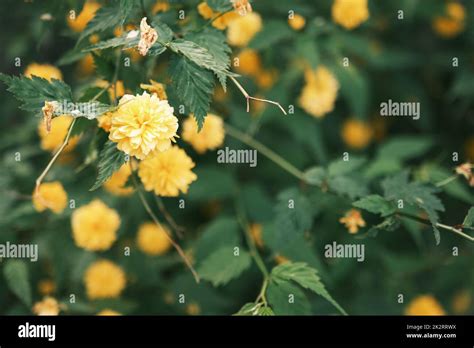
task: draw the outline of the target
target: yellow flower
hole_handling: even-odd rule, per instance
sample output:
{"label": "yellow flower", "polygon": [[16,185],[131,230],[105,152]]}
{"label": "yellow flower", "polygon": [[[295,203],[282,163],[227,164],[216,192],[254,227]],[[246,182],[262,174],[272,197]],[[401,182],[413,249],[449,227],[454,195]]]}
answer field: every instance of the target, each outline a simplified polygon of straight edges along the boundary
{"label": "yellow flower", "polygon": [[250,234],[257,247],[262,248],[263,248],[264,244],[262,236],[262,225],[260,224],[252,223],[249,228]]}
{"label": "yellow flower", "polygon": [[97,118],[98,126],[104,130],[104,131],[109,132],[112,124],[113,112],[106,112]]}
{"label": "yellow flower", "polygon": [[98,316],[118,316],[122,315],[122,314],[114,310],[108,309],[104,309],[97,313]]}
{"label": "yellow flower", "polygon": [[276,255],[275,255],[274,259],[275,261],[278,265],[283,264],[291,261],[286,257],[282,255],[278,254]]}
{"label": "yellow flower", "polygon": [[464,30],[465,24],[465,19],[466,15],[464,6],[458,2],[450,2],[446,4],[446,16],[439,16],[435,17],[432,24],[435,31],[437,33],[441,36],[447,38],[451,38],[456,36]]}
{"label": "yellow flower", "polygon": [[84,281],[88,298],[92,300],[96,299],[115,298],[119,296],[125,287],[126,283],[126,279],[124,271],[118,266],[112,262],[107,260],[100,260],[93,263],[86,271],[84,277]]}
{"label": "yellow flower", "polygon": [[187,193],[189,184],[198,178],[191,170],[195,165],[191,158],[186,155],[185,151],[173,145],[171,148],[164,152],[156,152],[151,156],[140,162],[138,173],[144,186],[147,191],[154,191],[156,195],[163,196],[174,197],[178,196],[180,192]]}
{"label": "yellow flower", "polygon": [[60,308],[59,304],[56,299],[55,299],[51,297],[45,297],[42,301],[35,303],[33,307],[33,313],[40,316],[55,316],[59,314]]}
{"label": "yellow flower", "polygon": [[359,120],[355,119],[350,119],[345,121],[342,128],[341,133],[342,138],[345,144],[350,147],[356,149],[360,149],[364,148],[369,144],[372,139],[373,135],[373,129],[369,124]]}
{"label": "yellow flower", "polygon": [[152,10],[152,14],[154,15],[161,12],[167,12],[170,8],[170,6],[167,0],[159,0],[153,5]]}
{"label": "yellow flower", "polygon": [[46,64],[30,63],[26,68],[24,74],[27,77],[38,76],[50,81],[54,79],[62,80],[62,74],[60,70],[54,66],[52,65]]}
{"label": "yellow flower", "polygon": [[[123,82],[124,81],[118,80],[115,85],[111,85],[108,89],[109,96],[111,100],[115,100],[117,98],[114,96],[120,97],[124,95],[125,94],[125,90]],[[103,88],[105,88],[108,84],[108,82],[104,80],[100,80],[96,81],[96,86]]]}
{"label": "yellow flower", "polygon": [[171,248],[171,244],[168,230],[163,226],[160,227],[154,223],[150,222],[142,224],[139,228],[137,236],[137,244],[140,250],[145,253],[152,256],[161,255],[165,253]]}
{"label": "yellow flower", "polygon": [[292,29],[298,31],[304,28],[306,21],[304,17],[298,14],[295,14],[293,17],[288,19],[288,23]]}
{"label": "yellow flower", "polygon": [[170,148],[172,142],[176,136],[176,132],[178,128],[178,120],[173,114],[174,110],[168,103],[168,101],[159,99],[156,94],[150,95],[145,92],[141,95],[125,95],[120,100],[118,109],[114,114],[110,131],[109,139],[117,143],[117,148],[129,155],[143,160],[151,152],[155,150],[160,151],[164,151]]}
{"label": "yellow flower", "polygon": [[116,233],[120,225],[120,218],[117,212],[107,206],[101,201],[97,199],[77,209],[73,213],[71,218],[73,237],[77,246],[90,251],[101,251],[109,249],[116,239]]}
{"label": "yellow flower", "polygon": [[432,315],[445,315],[445,311],[435,298],[431,295],[420,295],[411,301],[407,306],[405,310],[405,315],[425,315],[423,316]]}
{"label": "yellow flower", "polygon": [[325,66],[319,66],[316,70],[306,69],[305,74],[305,85],[302,90],[299,99],[299,104],[306,112],[315,117],[321,118],[322,117],[333,110],[337,96],[339,87],[339,83],[332,73]]}
{"label": "yellow flower", "polygon": [[252,39],[262,28],[262,20],[260,15],[254,12],[241,16],[232,21],[228,24],[227,39],[230,45],[242,47],[247,45]]}
{"label": "yellow flower", "polygon": [[361,227],[365,227],[366,223],[363,219],[361,214],[359,210],[354,209],[350,209],[344,216],[344,217],[339,219],[340,223],[344,224],[349,231],[349,233],[354,234],[358,232],[360,226]]}
{"label": "yellow flower", "polygon": [[[41,139],[41,149],[48,151],[55,152],[63,143],[73,119],[72,116],[66,115],[60,115],[62,116],[54,117],[51,121],[51,130],[52,131],[48,132],[44,123],[39,124],[38,133]],[[79,136],[74,136],[69,139],[68,145],[64,149],[62,153],[67,153],[73,150],[77,144],[79,140]]]}
{"label": "yellow flower", "polygon": [[[232,11],[221,15],[212,22],[212,26],[220,30],[226,29],[230,23],[234,20],[239,17],[236,12]],[[197,6],[199,14],[205,19],[209,20],[216,17],[221,13],[217,12],[214,12],[210,6],[206,2],[202,2]]]}
{"label": "yellow flower", "polygon": [[164,84],[156,82],[156,81],[150,79],[150,84],[140,84],[140,88],[149,92],[153,94],[153,93],[157,95],[160,100],[164,100],[168,99],[166,93]]}
{"label": "yellow flower", "polygon": [[78,32],[82,32],[85,28],[90,20],[94,17],[96,11],[100,8],[100,4],[94,1],[86,1],[82,9],[81,13],[73,18],[68,15],[67,20],[68,25],[73,31]]}
{"label": "yellow flower", "polygon": [[237,11],[242,17],[250,12],[252,12],[252,7],[248,0],[231,0],[232,3],[235,11]]}
{"label": "yellow flower", "polygon": [[38,290],[40,294],[45,296],[53,294],[56,290],[56,285],[53,280],[49,279],[42,279],[38,284]]}
{"label": "yellow flower", "polygon": [[261,60],[259,54],[255,50],[251,49],[244,49],[239,53],[237,57],[238,61],[238,65],[234,67],[239,73],[253,76],[257,74],[262,68],[261,64]]}
{"label": "yellow flower", "polygon": [[99,42],[100,40],[100,36],[98,34],[94,34],[89,37],[89,41],[91,44],[95,44]]}
{"label": "yellow flower", "polygon": [[277,78],[277,74],[276,70],[272,69],[273,70],[261,70],[257,73],[256,77],[256,81],[258,86],[263,89],[267,89],[273,86]]}
{"label": "yellow flower", "polygon": [[187,315],[198,315],[201,313],[201,309],[199,305],[196,303],[193,302],[187,305],[185,310]]}
{"label": "yellow flower", "polygon": [[184,121],[183,126],[182,139],[191,144],[194,149],[199,153],[202,154],[209,150],[213,150],[221,146],[224,141],[225,133],[223,120],[219,116],[212,114],[208,114],[204,122],[202,129],[198,133],[198,127],[196,121],[191,116]]}
{"label": "yellow flower", "polygon": [[120,167],[121,168],[112,174],[112,175],[103,185],[106,191],[118,196],[128,196],[135,190],[131,187],[127,187],[125,186],[131,174],[131,169],[129,164],[125,163]]}
{"label": "yellow flower", "polygon": [[454,297],[452,301],[452,307],[454,314],[463,314],[467,312],[471,306],[472,302],[472,298],[471,293],[467,290],[460,290],[462,291],[457,292]]}
{"label": "yellow flower", "polygon": [[62,185],[58,180],[54,182],[42,183],[39,187],[38,193],[34,192],[32,198],[33,204],[36,211],[41,212],[47,209],[49,209],[55,213],[58,214],[62,213],[67,205],[67,194]]}
{"label": "yellow flower", "polygon": [[467,159],[474,163],[474,136],[472,137],[471,137],[466,141],[465,148]]}
{"label": "yellow flower", "polygon": [[91,75],[94,71],[94,62],[92,54],[87,54],[79,61],[77,67],[77,71],[78,75],[82,78],[86,76]]}
{"label": "yellow flower", "polygon": [[332,17],[334,22],[342,26],[347,29],[351,30],[359,26],[362,22],[366,21],[369,17],[368,0],[334,0],[332,7]]}

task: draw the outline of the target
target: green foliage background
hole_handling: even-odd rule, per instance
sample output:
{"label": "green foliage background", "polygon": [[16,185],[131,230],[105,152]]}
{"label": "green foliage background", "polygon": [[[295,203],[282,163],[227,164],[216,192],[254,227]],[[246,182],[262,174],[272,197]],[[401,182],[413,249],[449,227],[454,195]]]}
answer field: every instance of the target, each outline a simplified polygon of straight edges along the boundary
{"label": "green foliage background", "polygon": [[[255,0],[252,7],[263,17],[263,29],[248,45],[259,51],[265,67],[278,69],[278,79],[269,90],[261,91],[253,79],[244,76],[237,78],[248,91],[279,102],[284,106],[295,105],[303,84],[302,59],[316,67],[322,63],[335,72],[341,86],[335,110],[319,121],[296,106],[294,114],[284,116],[270,104],[256,116],[245,111],[245,98],[227,78],[227,97],[224,101],[210,100],[212,90],[226,78],[230,50],[222,33],[208,27],[201,38],[190,32],[207,23],[196,12],[197,0],[171,1],[171,10],[150,17],[164,42],[173,37],[168,28],[196,43],[192,48],[176,40],[166,51],[157,44],[146,58],[119,72],[119,78],[132,93],[140,92],[139,83],[174,80],[168,91],[170,102],[177,111],[181,97],[200,122],[209,110],[223,117],[226,123],[243,132],[251,130],[254,138],[306,173],[303,178],[296,178],[259,153],[258,167],[217,164],[214,151],[200,156],[182,141],[178,142],[195,161],[198,178],[185,197],[186,209],[178,209],[178,198],[164,199],[168,211],[186,230],[182,248],[193,253],[196,268],[204,279],[198,285],[175,251],[159,257],[148,257],[137,249],[134,243],[138,226],[149,218],[136,195],[120,199],[102,190],[88,191],[97,178],[98,154],[106,138],[95,135],[95,121],[81,121],[84,132],[72,163],[54,166],[47,179],[61,181],[78,207],[98,197],[119,212],[122,220],[117,243],[105,253],[90,253],[75,246],[71,236],[69,208],[63,214],[37,213],[26,196],[32,193],[36,179],[51,157],[40,149],[36,130],[39,119],[34,111],[43,104],[19,109],[20,103],[2,87],[0,92],[1,106],[0,242],[39,243],[40,259],[37,263],[3,260],[0,264],[0,314],[31,314],[31,304],[41,299],[37,286],[40,279],[53,278],[57,286],[56,297],[68,305],[65,314],[94,314],[103,308],[111,308],[125,314],[186,314],[186,306],[177,302],[178,294],[185,294],[187,303],[198,304],[201,314],[252,313],[264,279],[242,227],[248,222],[263,224],[264,249],[257,250],[271,274],[264,290],[270,306],[258,314],[334,314],[338,303],[348,314],[402,314],[407,302],[421,294],[433,294],[450,314],[452,298],[460,291],[474,292],[473,242],[444,229],[433,234],[433,227],[394,215],[397,198],[407,202],[406,212],[417,216],[423,211],[432,223],[441,222],[449,226],[461,225],[474,200],[473,191],[461,177],[438,190],[432,184],[451,176],[456,165],[468,160],[464,144],[474,133],[474,1],[464,1],[468,16],[464,32],[452,40],[441,39],[431,29],[432,18],[443,13],[444,1],[370,1],[370,20],[351,32],[331,23],[331,1],[283,1]],[[64,19],[71,7],[79,11],[83,1],[0,2],[2,54],[0,60],[2,73],[19,76],[30,62],[49,62],[59,66],[75,100],[89,100],[97,89],[91,87],[97,75],[111,81],[118,51],[107,47],[96,61],[97,71],[93,77],[80,78],[75,62],[86,54],[87,40],[69,30]],[[395,118],[387,121],[385,136],[360,152],[347,148],[340,135],[343,122],[352,116],[369,122],[379,111],[379,103],[390,99],[398,101],[415,100],[421,102],[421,120]],[[129,277],[126,289],[119,299],[92,302],[86,299],[82,278],[85,268],[98,258],[109,258],[123,267]],[[112,30],[122,20],[137,24],[142,16],[140,2],[109,2],[110,13],[99,22],[101,42],[113,38]],[[365,243],[365,261],[360,263],[353,259],[325,259],[324,245],[333,243]],[[339,220],[356,200],[368,227],[351,236]],[[303,31],[295,32],[286,24],[289,9],[301,14],[308,20]],[[227,134],[225,145],[235,149],[249,147]],[[293,263],[276,266],[275,255],[283,255]],[[241,246],[241,257],[237,260],[229,257],[234,246]],[[182,8],[190,19],[179,25],[176,17]],[[296,296],[296,305],[290,307],[285,299],[289,292]],[[351,68],[343,69],[341,65],[342,57],[351,57]],[[350,165],[340,162],[345,150],[351,154]],[[53,21],[40,20],[43,13],[52,13]],[[94,160],[82,170],[77,171],[92,154]],[[125,245],[132,248],[131,256],[122,256]],[[288,199],[294,199],[296,210],[287,209]],[[143,6],[148,12],[154,2],[145,0]],[[397,20],[398,9],[404,9],[404,20]],[[75,305],[67,302],[72,292],[77,298]],[[15,57],[21,57],[22,67],[14,67]],[[453,69],[452,58],[459,57],[459,67]],[[459,153],[459,162],[451,161],[453,151]],[[397,295],[404,294],[405,304],[397,303]],[[120,46],[128,43],[118,40],[106,44]],[[15,153],[21,153],[21,162],[15,161]],[[459,256],[453,256],[453,247],[459,248]]]}

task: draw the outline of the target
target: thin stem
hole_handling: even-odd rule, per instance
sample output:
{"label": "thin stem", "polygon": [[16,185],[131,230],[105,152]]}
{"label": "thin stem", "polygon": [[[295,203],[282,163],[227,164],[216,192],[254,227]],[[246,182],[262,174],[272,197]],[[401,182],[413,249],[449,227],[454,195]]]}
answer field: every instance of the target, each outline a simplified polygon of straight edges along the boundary
{"label": "thin stem", "polygon": [[130,165],[132,172],[132,181],[135,188],[139,196],[141,202],[147,212],[158,227],[162,228],[165,232],[168,239],[172,245],[176,250],[181,257],[183,261],[190,270],[196,282],[199,284],[200,280],[199,276],[193,267],[191,263],[180,246],[174,241],[172,237],[166,229],[164,229],[156,216],[153,212],[144,195],[134,174],[132,166],[130,160]]}
{"label": "thin stem", "polygon": [[250,100],[254,100],[272,104],[278,106],[282,112],[286,115],[287,115],[287,113],[285,109],[281,106],[281,104],[275,101],[259,98],[251,96],[243,87],[233,76],[228,76],[231,80],[237,87],[244,96],[246,99],[246,111],[249,112],[250,110]]}
{"label": "thin stem", "polygon": [[456,174],[453,175],[435,184],[435,186],[439,188],[448,184],[453,181],[457,179],[458,175]]}
{"label": "thin stem", "polygon": [[286,171],[297,178],[303,181],[306,180],[302,171],[301,171],[283,158],[264,145],[257,141],[252,137],[250,135],[246,134],[227,124],[225,126],[226,132],[228,135],[255,149]]}
{"label": "thin stem", "polygon": [[215,20],[228,13],[234,10],[230,10],[223,12],[219,13],[215,16],[207,21],[205,24],[198,29],[197,30],[197,31],[201,31],[207,27],[208,26],[212,24]]}
{"label": "thin stem", "polygon": [[163,215],[168,223],[173,229],[178,237],[181,239],[184,237],[183,234],[184,228],[178,225],[173,218],[166,208],[161,197],[154,195],[155,201],[160,211]]}

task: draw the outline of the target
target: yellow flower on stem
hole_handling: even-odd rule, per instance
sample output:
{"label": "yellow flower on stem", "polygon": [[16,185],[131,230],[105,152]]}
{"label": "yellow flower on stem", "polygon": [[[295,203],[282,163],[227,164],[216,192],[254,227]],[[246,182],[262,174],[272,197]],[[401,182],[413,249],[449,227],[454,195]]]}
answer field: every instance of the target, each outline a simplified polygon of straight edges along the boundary
{"label": "yellow flower on stem", "polygon": [[39,187],[38,191],[33,193],[32,199],[35,210],[39,212],[49,209],[55,213],[59,214],[63,212],[67,205],[67,194],[62,185],[58,180],[54,182],[42,183]]}
{"label": "yellow flower on stem", "polygon": [[202,129],[198,132],[198,127],[193,117],[191,116],[184,121],[183,126],[182,139],[192,145],[198,153],[202,154],[209,150],[214,150],[223,145],[225,136],[224,123],[221,117],[213,114],[208,114],[205,119]]}
{"label": "yellow flower on stem", "polygon": [[84,277],[84,281],[88,298],[92,300],[96,299],[113,298],[118,298],[126,285],[126,279],[124,271],[118,266],[112,262],[107,260],[100,260],[93,263],[85,272]]}
{"label": "yellow flower on stem", "polygon": [[332,17],[334,22],[342,26],[347,29],[351,30],[357,27],[369,18],[368,0],[334,0],[332,7]]}
{"label": "yellow flower on stem", "polygon": [[349,232],[349,233],[353,234],[357,233],[360,227],[364,227],[366,226],[366,222],[364,221],[362,217],[361,212],[355,209],[350,209],[341,219],[340,217],[339,222],[345,225]]}
{"label": "yellow flower on stem", "polygon": [[298,14],[293,14],[295,15],[288,19],[288,23],[293,30],[298,31],[304,28],[306,21],[304,17]]}
{"label": "yellow flower on stem", "polygon": [[235,46],[242,47],[247,45],[253,38],[262,28],[262,19],[260,15],[254,12],[241,16],[232,21],[228,24],[227,39],[230,45]]}
{"label": "yellow flower on stem", "polygon": [[436,299],[431,295],[420,295],[411,301],[407,306],[405,310],[405,315],[422,315],[426,316],[431,315],[429,316],[440,315],[445,315],[445,311]]}
{"label": "yellow flower on stem", "polygon": [[137,236],[137,244],[140,250],[147,254],[152,256],[161,255],[165,254],[171,247],[172,245],[170,241],[169,232],[164,226],[159,227],[159,226],[152,222],[142,224],[139,228]]}
{"label": "yellow flower on stem", "polygon": [[373,129],[370,124],[356,119],[350,119],[345,121],[342,128],[341,133],[342,138],[345,144],[350,147],[356,149],[360,149],[364,148],[369,144],[373,137]]}

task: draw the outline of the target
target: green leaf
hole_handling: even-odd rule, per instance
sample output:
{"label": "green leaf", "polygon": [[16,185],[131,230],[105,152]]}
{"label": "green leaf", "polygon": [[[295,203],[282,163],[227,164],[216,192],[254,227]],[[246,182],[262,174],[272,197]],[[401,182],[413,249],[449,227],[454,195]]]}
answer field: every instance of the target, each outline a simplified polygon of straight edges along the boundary
{"label": "green leaf", "polygon": [[6,280],[6,283],[9,288],[27,307],[31,307],[32,303],[32,298],[31,287],[29,279],[29,274],[27,265],[24,261],[16,260],[10,260],[5,263],[3,272]]}
{"label": "green leaf", "polygon": [[240,252],[238,256],[234,255],[234,246],[226,246],[218,249],[204,260],[198,270],[199,275],[204,279],[210,281],[214,286],[225,285],[231,280],[237,277],[250,266],[251,262],[250,254],[240,248]]}
{"label": "green leaf", "polygon": [[206,0],[207,3],[211,9],[217,12],[225,12],[232,9],[232,5],[231,1],[225,0]]}
{"label": "green leaf", "polygon": [[368,164],[364,172],[364,176],[369,179],[373,179],[380,176],[394,173],[399,171],[402,169],[402,165],[398,159],[386,158],[377,158]]}
{"label": "green leaf", "polygon": [[108,81],[112,81],[115,69],[114,67],[114,63],[107,59],[103,56],[93,53],[92,54],[92,55],[96,71],[99,76]]}
{"label": "green leaf", "polygon": [[107,179],[125,163],[127,158],[126,154],[117,149],[116,144],[108,139],[99,155],[98,171],[98,175],[94,184],[90,189],[90,191],[93,191],[100,187]]}
{"label": "green leaf", "polygon": [[256,34],[249,44],[249,48],[257,50],[263,50],[271,47],[277,45],[281,41],[290,39],[294,37],[294,32],[288,25],[286,21],[276,20],[267,20],[261,31]]}
{"label": "green leaf", "polygon": [[213,166],[207,166],[203,165],[194,170],[199,179],[190,187],[188,194],[188,199],[195,201],[207,201],[215,199],[221,199],[229,197],[233,194],[236,183],[233,173],[230,171],[224,171]]}
{"label": "green leaf", "polygon": [[326,171],[324,168],[320,167],[312,167],[304,172],[305,181],[312,185],[319,186],[323,183],[326,177]]}
{"label": "green leaf", "polygon": [[311,314],[311,306],[306,296],[302,290],[288,281],[283,281],[271,281],[266,292],[266,296],[273,310],[276,315],[307,315]]}
{"label": "green leaf", "polygon": [[336,176],[338,177],[329,178],[328,184],[330,189],[340,195],[345,195],[352,199],[364,196],[368,194],[368,191],[364,182],[354,177],[340,176]]}
{"label": "green leaf", "polygon": [[258,315],[259,305],[255,304],[254,302],[250,302],[243,305],[241,309],[236,313],[233,315],[238,316],[253,316]]}
{"label": "green leaf", "polygon": [[340,85],[341,93],[348,105],[351,113],[355,115],[356,118],[363,119],[367,119],[368,115],[369,99],[369,91],[368,80],[353,64],[348,67],[335,66],[333,70],[335,73]]}
{"label": "green leaf", "polygon": [[152,27],[157,31],[158,37],[158,41],[165,44],[169,43],[173,38],[174,34],[173,30],[166,24],[161,21],[160,19],[156,18],[152,21]]}
{"label": "green leaf", "polygon": [[468,213],[465,218],[463,223],[463,227],[474,227],[474,207],[471,207],[468,212]]}
{"label": "green leaf", "polygon": [[255,315],[262,316],[274,316],[275,314],[271,308],[266,306],[262,306],[264,307],[260,307],[257,311],[257,314]]}
{"label": "green leaf", "polygon": [[433,145],[433,139],[428,137],[412,136],[402,136],[397,138],[390,140],[381,145],[378,151],[378,157],[392,160],[397,159],[401,161],[406,160],[420,156],[427,152]]}
{"label": "green leaf", "polygon": [[86,27],[80,36],[78,42],[82,41],[86,37],[94,33],[98,32],[102,32],[110,28],[114,28],[122,23],[124,19],[120,14],[121,8],[120,10],[121,4],[117,1],[113,1],[98,9],[93,18],[88,23]]}
{"label": "green leaf", "polygon": [[[139,41],[139,35],[133,38],[129,38],[125,35],[123,36],[114,38],[99,42],[93,45],[87,47],[82,50],[82,52],[87,52],[97,50],[101,50],[123,46],[123,50],[137,46]],[[152,52],[152,50],[156,50],[155,45],[159,45],[156,42],[150,49],[148,53]],[[161,45],[158,46],[162,47]]]}
{"label": "green leaf", "polygon": [[34,76],[30,78],[23,76],[18,77],[5,75],[0,73],[0,80],[1,80],[8,85],[8,91],[14,94],[15,98],[22,102],[21,108],[24,110],[37,113],[41,113],[41,109],[44,105],[44,101],[57,101],[61,103],[64,101],[72,101],[72,93],[70,87],[61,80],[52,79],[51,82],[40,77]]}
{"label": "green leaf", "polygon": [[120,0],[119,9],[119,13],[118,15],[120,19],[120,25],[123,25],[128,17],[131,13],[133,9],[135,1],[133,0]]}
{"label": "green leaf", "polygon": [[342,314],[347,315],[343,308],[332,298],[321,281],[317,273],[317,270],[309,266],[305,263],[299,262],[295,263],[291,262],[287,262],[274,268],[271,273],[271,277],[277,281],[294,281],[302,287],[310,290],[324,298],[340,311]]}
{"label": "green leaf", "polygon": [[199,130],[202,128],[205,117],[209,111],[211,98],[214,86],[214,80],[211,72],[202,69],[192,62],[183,57],[174,57],[171,63],[171,73],[172,85],[177,94],[180,99],[190,110],[193,113],[198,125]]}
{"label": "green leaf", "polygon": [[347,161],[341,159],[334,161],[329,164],[328,171],[329,176],[333,176],[344,175],[352,172],[360,168],[364,164],[366,163],[366,159],[362,157],[357,157],[353,156]]}
{"label": "green leaf", "polygon": [[364,197],[353,203],[353,206],[363,209],[375,214],[381,214],[381,216],[386,216],[392,213],[396,210],[394,206],[389,202],[381,196],[376,194],[375,194]]}

